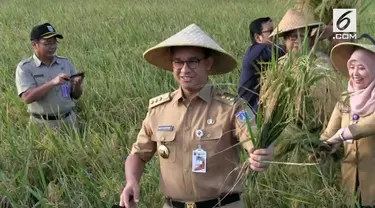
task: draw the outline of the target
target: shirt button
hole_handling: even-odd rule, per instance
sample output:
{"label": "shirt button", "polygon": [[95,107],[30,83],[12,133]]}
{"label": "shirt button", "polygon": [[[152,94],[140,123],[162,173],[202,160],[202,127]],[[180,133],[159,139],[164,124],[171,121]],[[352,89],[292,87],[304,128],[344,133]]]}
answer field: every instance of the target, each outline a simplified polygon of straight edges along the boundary
{"label": "shirt button", "polygon": [[184,148],[184,152],[187,152],[188,150],[188,148]]}
{"label": "shirt button", "polygon": [[188,172],[188,169],[184,169],[184,171],[187,175]]}
{"label": "shirt button", "polygon": [[190,129],[190,127],[188,126],[186,127],[185,128],[186,131]]}

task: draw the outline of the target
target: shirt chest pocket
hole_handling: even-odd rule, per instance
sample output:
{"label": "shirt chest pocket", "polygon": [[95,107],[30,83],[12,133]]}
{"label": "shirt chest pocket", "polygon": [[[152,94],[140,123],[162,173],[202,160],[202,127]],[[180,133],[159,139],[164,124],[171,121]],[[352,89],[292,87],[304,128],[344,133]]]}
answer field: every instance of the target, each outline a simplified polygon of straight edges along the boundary
{"label": "shirt chest pocket", "polygon": [[33,76],[35,81],[36,81],[37,86],[40,86],[48,82],[48,78],[43,74],[34,74]]}
{"label": "shirt chest pocket", "polygon": [[157,131],[151,138],[151,140],[157,143],[157,147],[156,151],[158,154],[161,162],[175,163],[176,159],[176,153],[178,149],[178,147],[176,143],[176,132],[174,131]]}
{"label": "shirt chest pocket", "polygon": [[[199,142],[203,149],[209,152],[215,152],[220,151],[228,147],[229,147],[227,142],[229,142],[229,140],[226,141],[222,139],[224,135],[223,134],[223,130],[221,126],[211,126],[201,130],[197,130],[196,133],[195,138],[196,136],[196,142],[197,140],[199,145]],[[231,132],[227,132],[228,136],[230,136]]]}
{"label": "shirt chest pocket", "polygon": [[222,126],[210,126],[200,130],[196,131],[195,138],[196,144],[193,150],[197,149],[199,144],[203,150],[207,152],[207,171],[218,168],[217,167],[222,165],[224,160],[225,161],[231,158],[230,148],[228,151],[228,149],[231,145],[231,131],[224,133]]}

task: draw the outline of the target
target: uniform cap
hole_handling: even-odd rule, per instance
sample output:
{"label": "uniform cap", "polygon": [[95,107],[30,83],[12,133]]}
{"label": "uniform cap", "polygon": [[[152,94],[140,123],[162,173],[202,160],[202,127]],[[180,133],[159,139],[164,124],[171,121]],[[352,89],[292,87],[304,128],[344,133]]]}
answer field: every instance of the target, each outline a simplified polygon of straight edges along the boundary
{"label": "uniform cap", "polygon": [[45,23],[43,24],[37,25],[33,27],[30,36],[30,40],[35,40],[43,38],[45,39],[53,37],[56,37],[60,39],[63,39],[63,36],[60,34],[56,33],[56,31],[54,27],[49,23]]}

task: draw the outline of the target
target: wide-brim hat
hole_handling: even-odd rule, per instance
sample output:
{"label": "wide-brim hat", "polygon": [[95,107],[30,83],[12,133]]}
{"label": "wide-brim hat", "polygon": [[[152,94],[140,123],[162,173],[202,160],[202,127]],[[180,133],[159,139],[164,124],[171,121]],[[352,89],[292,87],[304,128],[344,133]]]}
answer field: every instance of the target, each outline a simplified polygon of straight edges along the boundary
{"label": "wide-brim hat", "polygon": [[350,42],[344,42],[336,45],[331,49],[330,58],[334,67],[344,75],[344,76],[349,77],[348,69],[347,67],[347,63],[351,56],[354,51],[355,50],[359,48],[364,49],[371,52],[375,54],[375,45],[365,44],[356,43]]}
{"label": "wide-brim hat", "polygon": [[170,51],[170,47],[177,46],[192,46],[205,48],[211,51],[210,55],[212,56],[214,60],[213,65],[209,73],[210,75],[217,74],[223,74],[231,71],[235,69],[237,65],[237,62],[235,58],[227,52],[207,34],[196,24],[191,24],[179,32],[160,43],[153,47],[147,50],[143,53],[143,57],[151,64],[158,67],[169,71],[173,71],[172,64],[172,59]]}
{"label": "wide-brim hat", "polygon": [[312,28],[320,27],[324,26],[324,23],[318,21],[313,18],[312,14],[307,13],[302,11],[300,11],[294,8],[290,8],[286,13],[278,25],[273,31],[270,35],[269,37],[275,37],[273,36],[281,37],[285,35],[285,33],[289,32],[290,31],[307,27]]}

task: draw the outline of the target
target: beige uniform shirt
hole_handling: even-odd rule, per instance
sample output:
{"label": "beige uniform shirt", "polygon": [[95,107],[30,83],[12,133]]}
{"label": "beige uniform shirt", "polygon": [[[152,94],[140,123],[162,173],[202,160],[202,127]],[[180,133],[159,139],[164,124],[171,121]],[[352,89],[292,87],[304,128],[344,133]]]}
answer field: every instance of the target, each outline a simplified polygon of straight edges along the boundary
{"label": "beige uniform shirt", "polygon": [[[183,103],[183,98],[181,89],[160,96],[150,100],[149,110],[144,120],[136,142],[132,146],[131,154],[138,154],[143,161],[148,162],[162,143],[170,150],[169,158],[165,159],[159,156],[160,164],[160,185],[163,195],[174,200],[187,201],[195,201],[206,200],[216,198],[231,191],[239,193],[243,191],[242,182],[235,184],[236,179],[238,176],[238,170],[234,171],[239,165],[239,145],[219,154],[215,154],[236,144],[240,141],[249,140],[242,144],[248,150],[252,145],[246,126],[245,120],[243,119],[245,102],[235,100],[234,96],[229,96],[225,93],[221,93],[208,83],[200,92],[196,98],[187,106]],[[207,173],[196,173],[192,172],[192,157],[193,151],[197,149],[198,145],[201,145],[202,149],[207,152]],[[199,138],[196,130],[203,130],[203,135]],[[246,110],[251,119],[254,117],[248,108]]]}
{"label": "beige uniform shirt", "polygon": [[[34,54],[33,56],[20,62],[17,67],[16,72],[16,84],[19,97],[20,95],[28,89],[41,86],[54,78],[61,73],[65,73],[69,75],[72,75],[76,73],[76,71],[73,65],[66,57],[56,56],[50,66],[43,64]],[[74,102],[70,96],[70,90],[68,93],[68,98],[63,96],[62,84],[54,87],[51,91],[47,93],[45,97],[28,105],[28,112],[32,113],[41,114],[62,114],[71,111],[74,106]],[[66,82],[68,89],[71,89],[71,82]]]}
{"label": "beige uniform shirt", "polygon": [[335,135],[340,128],[348,127],[353,136],[353,142],[344,142],[344,157],[341,168],[342,174],[342,183],[350,192],[350,194],[354,194],[356,190],[356,175],[358,174],[360,186],[359,189],[361,193],[362,203],[363,206],[370,206],[375,205],[375,148],[375,112],[365,117],[360,117],[357,122],[352,123],[353,113],[350,112],[347,96],[343,96],[342,102],[338,102],[333,112],[328,125],[321,138],[326,140]]}

